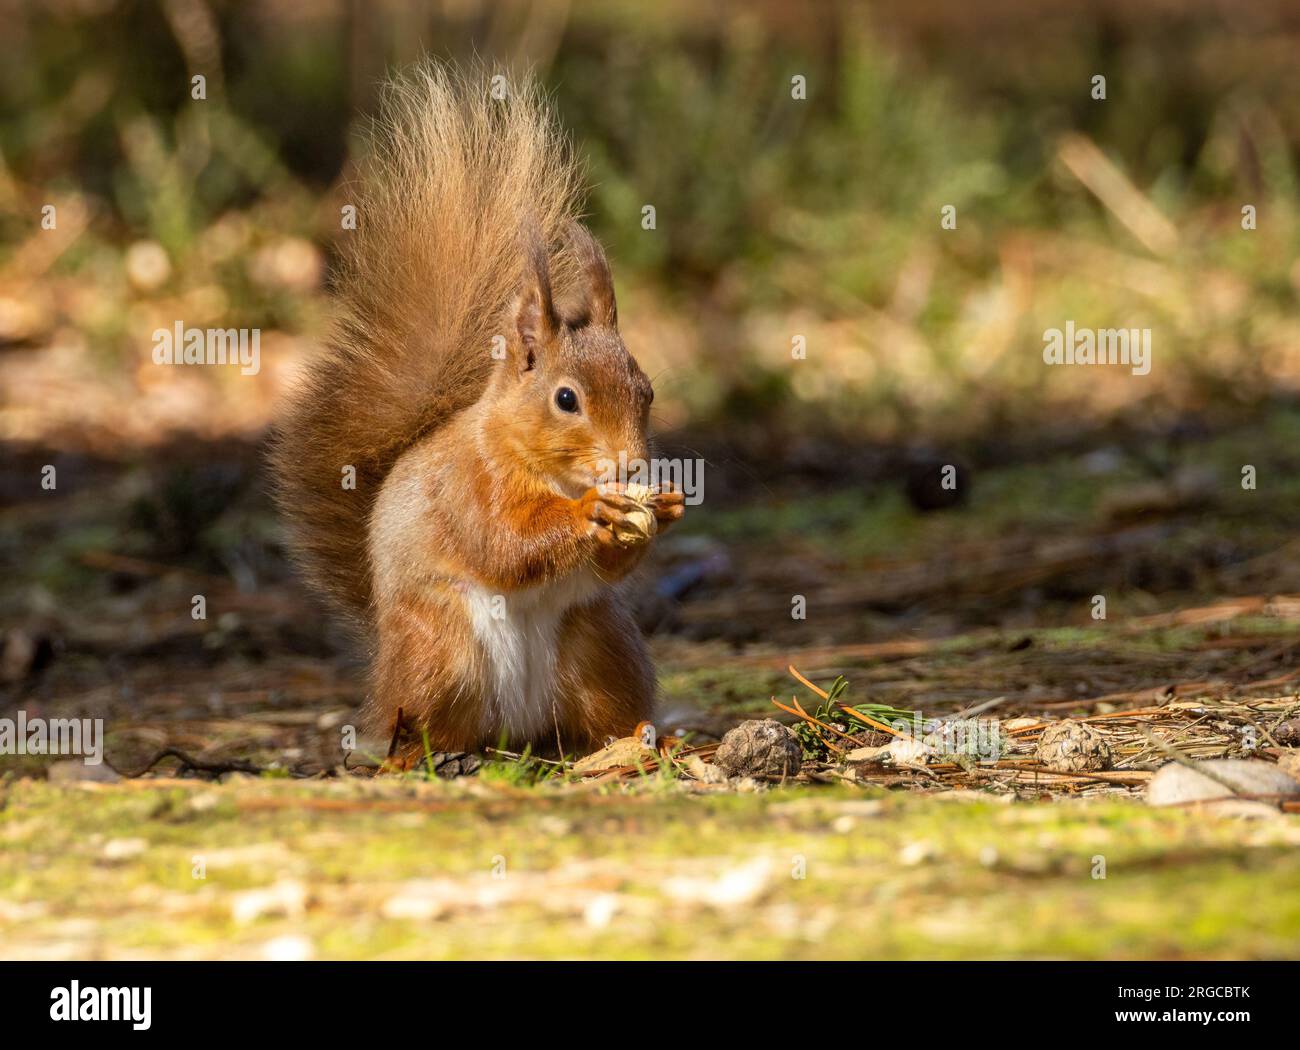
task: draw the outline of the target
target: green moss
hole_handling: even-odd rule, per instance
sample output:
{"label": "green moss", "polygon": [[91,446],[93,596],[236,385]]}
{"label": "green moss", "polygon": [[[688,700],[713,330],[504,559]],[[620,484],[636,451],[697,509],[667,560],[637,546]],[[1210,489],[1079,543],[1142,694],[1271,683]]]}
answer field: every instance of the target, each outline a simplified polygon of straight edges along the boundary
{"label": "green moss", "polygon": [[[1294,955],[1300,932],[1300,903],[1290,891],[1300,873],[1291,823],[1249,824],[1117,803],[1022,805],[826,790],[694,797],[667,786],[577,794],[455,783],[281,783],[247,780],[223,787],[113,787],[87,791],[26,781],[8,783],[0,830],[0,924],[9,955],[57,946],[111,956],[257,956],[269,939],[291,934],[308,938],[317,957],[528,957],[671,958],[1281,957]],[[275,910],[236,920],[238,894],[284,880],[302,888],[302,914]],[[393,901],[430,885],[447,887],[445,907],[437,917],[404,916]],[[728,903],[726,887],[757,879],[754,894]],[[26,905],[43,908],[40,924],[10,917]],[[608,917],[590,903],[603,896],[614,902]],[[207,862],[206,878],[192,877],[199,859]],[[144,840],[138,853],[121,842]],[[1102,857],[1106,878],[1093,878]]]}

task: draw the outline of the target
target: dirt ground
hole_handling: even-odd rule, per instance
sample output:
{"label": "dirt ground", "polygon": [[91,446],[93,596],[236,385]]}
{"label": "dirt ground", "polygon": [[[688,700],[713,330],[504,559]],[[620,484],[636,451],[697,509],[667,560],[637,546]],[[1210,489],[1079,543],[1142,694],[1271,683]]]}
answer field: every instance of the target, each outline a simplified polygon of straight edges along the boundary
{"label": "dirt ground", "polygon": [[[832,459],[860,463],[847,483],[827,484],[817,463],[790,466],[758,482],[718,445],[716,494],[659,547],[638,601],[658,664],[664,700],[658,731],[685,736],[683,751],[652,769],[618,768],[592,776],[492,753],[476,777],[369,776],[382,740],[339,746],[364,694],[364,663],[293,579],[283,557],[252,442],[175,442],[166,457],[13,447],[3,470],[4,713],[105,719],[107,765],[97,770],[44,756],[6,757],[0,788],[0,953],[7,957],[1212,957],[1292,958],[1300,942],[1296,813],[1147,807],[1142,793],[1171,746],[1190,759],[1281,755],[1270,730],[1299,712],[1300,578],[1293,527],[1300,518],[1300,410],[1285,405],[1256,419],[1167,441],[1139,457],[1121,436],[1077,450],[1066,443],[1011,457],[969,452],[962,505],[923,512],[898,463],[872,449],[832,450]],[[843,674],[846,703],[998,720],[1008,745],[994,760],[903,768],[847,758],[867,738],[791,673],[823,689]],[[711,781],[695,763],[731,724],[758,716],[801,725],[808,756],[796,779]],[[1088,719],[1115,753],[1111,770],[1094,776],[1051,775],[1035,758],[1034,741],[1052,719]],[[46,462],[59,469],[55,493],[32,485]],[[1241,465],[1256,466],[1258,488],[1241,487]],[[195,594],[206,599],[206,620],[191,616]]]}

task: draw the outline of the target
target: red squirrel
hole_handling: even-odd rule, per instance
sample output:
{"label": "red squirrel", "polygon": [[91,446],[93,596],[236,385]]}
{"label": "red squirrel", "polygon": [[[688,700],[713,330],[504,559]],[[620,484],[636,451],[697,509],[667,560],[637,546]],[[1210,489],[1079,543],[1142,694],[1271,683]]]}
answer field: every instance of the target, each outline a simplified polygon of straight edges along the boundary
{"label": "red squirrel", "polygon": [[[537,87],[529,81],[495,93],[486,72],[457,72],[426,62],[387,86],[360,179],[355,229],[343,233],[335,292],[337,315],[330,337],[287,399],[272,443],[272,472],[291,547],[310,582],[361,627],[372,647],[371,688],[363,713],[370,729],[395,740],[394,764],[412,764],[425,750],[469,751],[496,744],[586,754],[652,716],[656,680],[642,637],[617,587],[644,557],[650,539],[620,527],[639,505],[618,481],[600,486],[602,464],[648,460],[648,423],[653,387],[620,338],[614,289],[605,252],[575,216],[582,171]],[[683,494],[665,485],[648,503],[660,532],[683,516]]]}

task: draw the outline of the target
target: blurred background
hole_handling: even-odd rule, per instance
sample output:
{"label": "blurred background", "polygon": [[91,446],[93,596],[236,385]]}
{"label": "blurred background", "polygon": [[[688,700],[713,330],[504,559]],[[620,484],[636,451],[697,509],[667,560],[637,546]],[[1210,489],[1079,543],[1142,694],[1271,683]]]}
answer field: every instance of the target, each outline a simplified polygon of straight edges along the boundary
{"label": "blurred background", "polygon": [[[86,356],[80,379],[108,396],[51,406],[23,376],[5,399],[4,437],[39,439],[53,424],[145,442],[186,423],[210,431],[255,433],[276,380],[219,390],[151,390],[142,405],[130,393],[169,380],[140,371],[156,316],[263,328],[275,367],[320,333],[321,299],[358,125],[386,71],[427,53],[539,70],[591,168],[590,219],[616,262],[634,348],[661,377],[664,422],[751,424],[781,440],[818,429],[877,440],[986,433],[991,424],[1088,426],[1123,415],[1166,416],[1191,408],[1227,412],[1256,404],[1296,373],[1296,150],[1300,135],[1300,96],[1292,85],[1300,12],[1286,2],[1016,3],[738,3],[378,3],[79,0],[4,4],[0,200],[4,256],[0,334],[6,346],[52,345],[63,358]],[[1155,329],[1157,366],[1143,381],[1035,367],[1044,327],[1091,318]],[[58,237],[45,237],[36,220],[44,203],[60,206]],[[808,361],[791,368],[791,335],[807,337]],[[1243,236],[1241,205],[1255,205],[1259,229]],[[190,100],[190,76],[208,78],[206,102]],[[790,99],[793,75],[807,78],[807,101]],[[641,229],[641,207],[656,206],[657,230]],[[940,229],[942,206],[957,208],[957,229]],[[1107,99],[1092,99],[1090,78],[1107,77]]]}
{"label": "blurred background", "polygon": [[[762,669],[789,646],[819,647],[828,669],[860,668],[863,652],[976,629],[1065,631],[978,684],[939,663],[876,683],[884,699],[956,698],[1000,688],[1058,700],[1163,679],[1176,664],[1193,676],[1294,657],[1269,595],[1298,590],[1300,311],[1298,175],[1300,8],[1283,0],[1130,0],[631,3],[3,0],[0,42],[0,550],[5,700],[113,712],[153,739],[205,745],[228,728],[247,752],[251,714],[295,704],[349,711],[361,697],[360,672],[292,579],[263,487],[260,445],[280,390],[325,329],[333,243],[363,120],[387,71],[426,54],[537,69],[590,168],[589,222],[611,252],[627,343],[653,377],[664,451],[706,458],[705,502],[663,550],[643,607],[670,696],[710,709],[767,703]],[[1095,593],[1129,616],[1160,616],[1198,602],[1243,601],[1250,643],[1133,644],[1087,634]],[[261,328],[261,373],[154,367],[151,332],[181,318],[189,325]],[[1043,366],[1043,330],[1065,324],[1152,329],[1152,372]],[[202,588],[211,620],[191,621],[189,599]],[[958,492],[936,484],[945,464],[959,466]],[[809,599],[807,619],[789,615],[794,594]],[[1242,465],[1258,469],[1258,488],[1241,488]],[[40,488],[43,466],[57,468],[57,489]],[[196,74],[206,76],[206,100],[190,98]],[[58,227],[41,229],[42,208],[53,204]],[[656,230],[641,228],[644,205],[656,207]],[[791,99],[794,76],[806,77],[806,100]],[[806,360],[791,359],[793,337],[806,338]]]}

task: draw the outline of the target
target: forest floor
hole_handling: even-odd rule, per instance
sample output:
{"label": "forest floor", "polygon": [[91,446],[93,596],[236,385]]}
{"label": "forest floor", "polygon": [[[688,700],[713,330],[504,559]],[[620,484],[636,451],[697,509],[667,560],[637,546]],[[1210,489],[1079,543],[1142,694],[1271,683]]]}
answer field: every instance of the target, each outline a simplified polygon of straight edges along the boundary
{"label": "forest floor", "polygon": [[[787,668],[824,687],[844,675],[849,704],[877,703],[941,718],[978,711],[1006,728],[1014,744],[998,761],[914,769],[846,763],[843,738],[804,730],[810,761],[793,780],[709,782],[678,761],[590,776],[495,754],[476,777],[372,776],[353,769],[386,742],[364,739],[345,757],[339,741],[363,697],[363,667],[291,577],[258,478],[258,449],[241,442],[176,444],[168,455],[111,456],[14,447],[3,472],[0,717],[103,718],[106,765],[42,756],[4,756],[0,788],[0,957],[27,957],[1274,958],[1300,955],[1300,815],[1281,808],[1150,807],[1145,785],[1173,747],[1190,759],[1280,755],[1270,731],[1300,712],[1299,411],[1283,405],[1251,421],[1170,441],[1139,457],[1121,441],[962,468],[970,497],[959,507],[922,513],[888,474],[848,484],[737,485],[692,512],[681,531],[661,540],[641,604],[665,697],[659,727],[702,749],[744,717],[802,721],[773,703],[814,714],[823,702]],[[1034,760],[1033,739],[1051,719],[1085,718],[1107,738],[1116,758],[1108,777],[1054,776]],[[31,482],[48,461],[58,465],[58,490],[40,493]],[[1242,487],[1242,466],[1255,468],[1256,487]]]}

